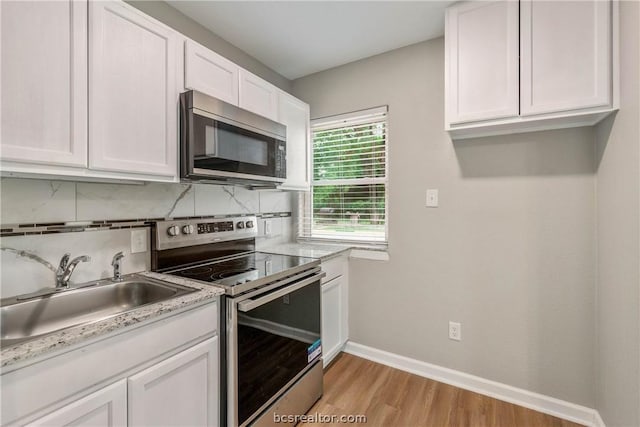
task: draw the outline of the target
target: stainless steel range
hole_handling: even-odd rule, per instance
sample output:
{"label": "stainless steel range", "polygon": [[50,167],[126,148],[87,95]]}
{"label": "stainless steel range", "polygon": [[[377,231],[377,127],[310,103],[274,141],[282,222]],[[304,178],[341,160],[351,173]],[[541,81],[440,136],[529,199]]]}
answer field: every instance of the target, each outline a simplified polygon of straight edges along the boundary
{"label": "stainless steel range", "polygon": [[254,215],[233,218],[182,220],[157,222],[152,237],[152,270],[223,287],[226,291],[220,306],[221,372],[220,389],[223,395],[220,424],[229,426],[274,425],[274,415],[304,414],[322,396],[322,376],[320,328],[321,323],[320,280],[323,276],[317,259],[256,252],[257,219]]}

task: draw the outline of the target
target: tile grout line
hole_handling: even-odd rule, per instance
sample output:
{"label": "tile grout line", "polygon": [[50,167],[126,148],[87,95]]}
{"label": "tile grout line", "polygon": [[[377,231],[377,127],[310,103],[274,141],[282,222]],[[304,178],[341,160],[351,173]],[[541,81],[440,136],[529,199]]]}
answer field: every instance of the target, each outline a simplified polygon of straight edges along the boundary
{"label": "tile grout line", "polygon": [[[167,220],[164,218],[139,218],[135,219],[97,220],[41,223],[34,223],[12,224],[0,225],[0,236],[5,237],[33,234],[48,234],[72,232],[98,231],[110,229],[118,229],[148,227],[154,222]],[[221,219],[239,216],[254,215],[260,218],[282,218],[291,216],[292,212],[250,213],[243,213],[212,215],[177,217],[170,219],[175,221],[203,219],[201,220],[214,219]]]}

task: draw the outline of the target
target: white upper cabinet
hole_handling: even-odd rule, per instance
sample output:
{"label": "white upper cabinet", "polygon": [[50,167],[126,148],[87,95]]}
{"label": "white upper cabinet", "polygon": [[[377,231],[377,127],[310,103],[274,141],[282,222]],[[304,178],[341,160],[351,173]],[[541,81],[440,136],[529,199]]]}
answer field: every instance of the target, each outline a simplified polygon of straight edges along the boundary
{"label": "white upper cabinet", "polygon": [[232,62],[212,51],[188,39],[185,43],[185,88],[199,91],[234,105],[238,106],[239,88],[239,67]]}
{"label": "white upper cabinet", "polygon": [[87,3],[78,1],[34,2],[13,2],[1,1],[0,5],[1,63],[0,111],[1,119],[0,147],[2,160],[70,166],[86,167],[87,162],[87,94],[86,69],[87,65]]}
{"label": "white upper cabinet", "polygon": [[518,76],[519,72],[518,55],[518,2],[506,1],[493,1],[491,2],[471,2],[447,9],[446,20],[447,80],[446,84],[447,116],[449,123],[456,123],[518,116]]}
{"label": "white upper cabinet", "polygon": [[278,119],[278,89],[270,83],[243,69],[240,69],[239,94],[239,106],[242,108],[268,118],[275,121]]}
{"label": "white upper cabinet", "polygon": [[488,2],[466,2],[454,4],[447,11],[445,25],[445,97],[446,109],[445,128],[454,139],[561,128],[593,125],[617,109],[618,101],[616,41],[613,37],[618,9],[616,1],[602,0],[562,1],[530,0],[513,1],[504,0]]}
{"label": "white upper cabinet", "polygon": [[310,157],[311,153],[310,138],[310,112],[309,105],[280,90],[278,94],[279,117],[278,121],[286,126],[287,147],[286,156],[286,165],[287,179],[280,187],[281,189],[307,191],[310,189]]}
{"label": "white upper cabinet", "polygon": [[179,34],[122,2],[110,1],[105,2],[91,1],[89,8],[89,168],[101,170],[172,176],[177,176],[178,133],[177,129],[179,88],[178,79],[178,63]]}
{"label": "white upper cabinet", "polygon": [[520,4],[521,10],[521,115],[528,115],[586,108],[606,106],[611,105],[611,4],[606,1],[557,2],[522,0]]}
{"label": "white upper cabinet", "polygon": [[280,189],[309,190],[309,107],[269,83],[122,1],[112,0],[0,1],[0,168],[2,176],[50,178],[61,176],[90,181],[128,180],[174,182],[178,180],[179,126],[179,95],[185,88],[199,91],[275,121],[285,122],[288,129],[288,180]]}

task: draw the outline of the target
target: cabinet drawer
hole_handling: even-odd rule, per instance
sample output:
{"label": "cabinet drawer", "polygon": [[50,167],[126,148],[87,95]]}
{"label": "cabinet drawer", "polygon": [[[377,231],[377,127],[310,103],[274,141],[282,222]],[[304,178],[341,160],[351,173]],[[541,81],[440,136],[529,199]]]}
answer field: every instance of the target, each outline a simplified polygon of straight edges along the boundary
{"label": "cabinet drawer", "polygon": [[348,266],[347,264],[348,260],[344,257],[340,256],[327,261],[323,261],[321,265],[322,271],[326,273],[326,276],[323,278],[321,283],[327,283],[335,278],[346,274]]}

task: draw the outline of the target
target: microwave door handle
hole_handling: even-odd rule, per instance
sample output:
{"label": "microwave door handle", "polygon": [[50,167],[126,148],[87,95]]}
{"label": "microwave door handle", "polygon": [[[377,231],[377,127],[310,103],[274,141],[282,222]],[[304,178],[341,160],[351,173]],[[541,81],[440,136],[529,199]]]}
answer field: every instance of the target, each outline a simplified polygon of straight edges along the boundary
{"label": "microwave door handle", "polygon": [[218,132],[218,127],[214,125],[205,125],[205,153],[204,153],[206,157],[216,157],[218,150],[219,137]]}
{"label": "microwave door handle", "polygon": [[309,285],[319,280],[327,274],[325,272],[321,272],[311,277],[266,295],[255,299],[248,299],[239,303],[238,304],[238,310],[242,312],[246,312],[270,302],[285,295]]}

